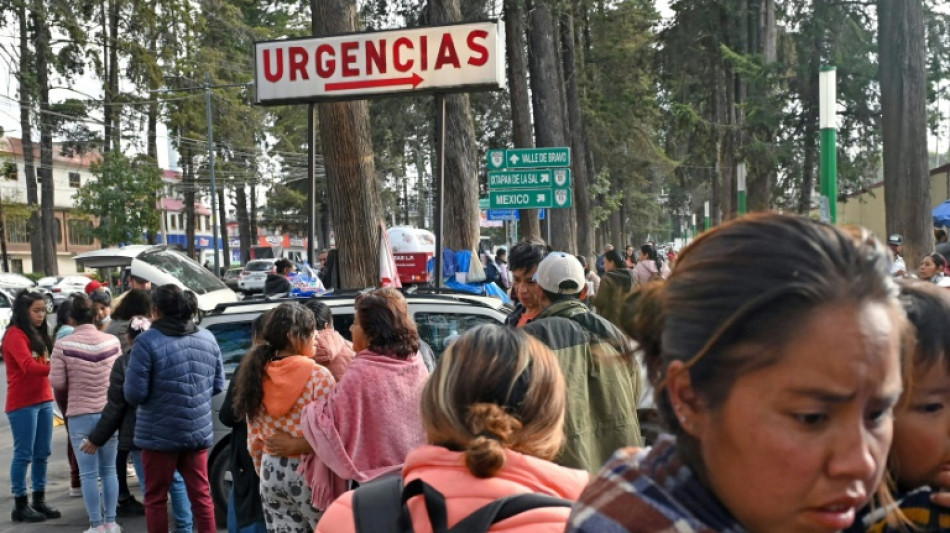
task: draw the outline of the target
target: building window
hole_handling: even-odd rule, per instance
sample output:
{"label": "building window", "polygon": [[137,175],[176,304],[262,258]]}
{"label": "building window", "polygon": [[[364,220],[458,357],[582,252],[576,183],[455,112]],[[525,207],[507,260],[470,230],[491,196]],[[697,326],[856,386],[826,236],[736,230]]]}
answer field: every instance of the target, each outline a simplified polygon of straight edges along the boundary
{"label": "building window", "polygon": [[182,215],[181,214],[177,214],[176,216],[175,214],[177,221],[177,227],[180,229],[184,230],[185,228],[183,221]]}
{"label": "building window", "polygon": [[8,242],[15,244],[26,244],[30,243],[30,233],[28,230],[28,219],[24,217],[8,217],[5,223]]}
{"label": "building window", "polygon": [[93,227],[92,221],[80,219],[70,219],[67,223],[69,232],[68,239],[70,244],[84,246],[90,246],[94,244]]}
{"label": "building window", "polygon": [[8,161],[3,164],[1,172],[4,179],[13,181],[17,180],[18,174],[17,166],[15,162],[10,162]]}
{"label": "building window", "polygon": [[23,259],[11,259],[11,269],[13,273],[23,274]]}
{"label": "building window", "polygon": [[79,188],[81,185],[81,180],[79,172],[71,172],[68,174],[69,182],[69,186],[72,188]]}

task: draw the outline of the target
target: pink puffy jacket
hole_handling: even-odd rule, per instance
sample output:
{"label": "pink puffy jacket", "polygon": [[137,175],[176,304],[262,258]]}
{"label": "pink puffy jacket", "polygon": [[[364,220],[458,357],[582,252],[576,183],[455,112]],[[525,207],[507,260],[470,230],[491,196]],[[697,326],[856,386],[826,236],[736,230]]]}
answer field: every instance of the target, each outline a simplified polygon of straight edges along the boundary
{"label": "pink puffy jacket", "polygon": [[[516,494],[534,492],[576,501],[590,478],[588,472],[563,467],[547,461],[508,450],[506,464],[494,477],[486,479],[475,478],[464,465],[464,455],[442,447],[427,445],[410,452],[403,469],[404,482],[420,478],[445,495],[449,528],[479,508],[499,498]],[[490,531],[512,533],[562,533],[571,509],[562,507],[533,509],[495,524]],[[355,533],[351,491],[344,494],[329,507],[317,526],[316,533]],[[432,533],[422,497],[416,497],[408,501],[414,529],[418,533]]]}

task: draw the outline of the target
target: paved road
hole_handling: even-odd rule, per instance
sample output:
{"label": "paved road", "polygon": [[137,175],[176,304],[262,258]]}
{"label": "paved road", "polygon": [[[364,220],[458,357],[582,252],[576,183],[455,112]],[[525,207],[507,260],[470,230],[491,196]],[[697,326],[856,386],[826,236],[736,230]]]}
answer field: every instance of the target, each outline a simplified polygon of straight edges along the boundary
{"label": "paved road", "polygon": [[[13,499],[10,491],[9,468],[12,456],[13,441],[6,416],[0,415],[0,533],[36,533],[66,531],[77,533],[89,527],[88,519],[82,498],[70,498],[67,494],[69,483],[69,468],[66,456],[66,433],[64,425],[54,428],[52,453],[48,471],[47,500],[50,505],[62,512],[62,518],[35,524],[14,524],[9,517],[13,506]],[[126,533],[145,533],[147,529],[144,517],[119,518],[118,522]],[[6,398],[6,369],[4,364],[0,364],[0,398]],[[136,477],[128,477],[129,486],[138,500],[143,501]],[[227,531],[223,527],[218,531]]]}

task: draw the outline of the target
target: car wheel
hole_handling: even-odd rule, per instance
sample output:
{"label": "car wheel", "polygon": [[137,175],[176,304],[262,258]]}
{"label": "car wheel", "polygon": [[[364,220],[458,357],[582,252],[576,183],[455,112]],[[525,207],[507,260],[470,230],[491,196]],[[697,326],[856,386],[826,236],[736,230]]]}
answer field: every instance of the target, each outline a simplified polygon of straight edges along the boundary
{"label": "car wheel", "polygon": [[55,303],[52,296],[48,295],[44,295],[46,310],[47,314],[52,314],[55,310]]}
{"label": "car wheel", "polygon": [[217,524],[227,524],[227,519],[228,502],[230,490],[230,483],[226,478],[226,474],[229,469],[230,457],[230,440],[217,448],[213,453],[209,461],[209,482],[215,510],[215,518]]}

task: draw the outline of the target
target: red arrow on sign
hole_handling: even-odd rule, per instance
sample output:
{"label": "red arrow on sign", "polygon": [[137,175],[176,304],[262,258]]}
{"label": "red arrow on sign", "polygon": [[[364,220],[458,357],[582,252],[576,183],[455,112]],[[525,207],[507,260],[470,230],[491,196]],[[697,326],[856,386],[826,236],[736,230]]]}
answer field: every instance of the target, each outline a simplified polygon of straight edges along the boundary
{"label": "red arrow on sign", "polygon": [[326,92],[349,90],[395,86],[411,84],[415,88],[424,80],[419,74],[415,73],[411,77],[369,80],[346,82],[329,83],[325,85]]}

